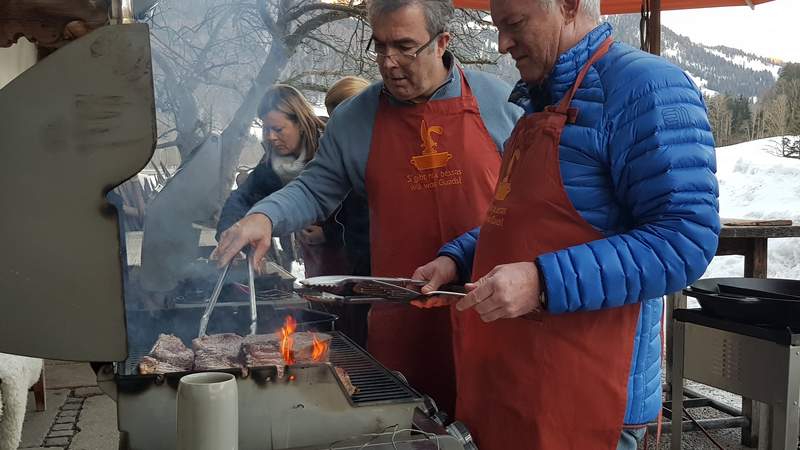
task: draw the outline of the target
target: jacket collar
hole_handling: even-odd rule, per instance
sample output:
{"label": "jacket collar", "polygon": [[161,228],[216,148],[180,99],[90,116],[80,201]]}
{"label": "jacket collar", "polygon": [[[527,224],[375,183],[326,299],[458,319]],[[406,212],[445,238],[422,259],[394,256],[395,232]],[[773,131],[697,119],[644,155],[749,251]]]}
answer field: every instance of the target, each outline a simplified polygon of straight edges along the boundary
{"label": "jacket collar", "polygon": [[576,80],[579,72],[592,55],[613,32],[612,26],[607,23],[602,23],[590,32],[574,46],[560,55],[547,79],[540,86],[529,85],[521,80],[516,84],[510,96],[509,101],[523,108],[526,114],[541,111],[548,105],[561,98]]}

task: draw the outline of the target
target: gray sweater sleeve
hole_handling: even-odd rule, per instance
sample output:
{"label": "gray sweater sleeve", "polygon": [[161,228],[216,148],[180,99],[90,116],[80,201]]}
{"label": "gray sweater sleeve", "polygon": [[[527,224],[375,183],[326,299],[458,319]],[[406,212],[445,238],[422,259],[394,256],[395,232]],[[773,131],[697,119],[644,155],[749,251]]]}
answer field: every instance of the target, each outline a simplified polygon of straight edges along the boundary
{"label": "gray sweater sleeve", "polygon": [[[344,165],[341,146],[333,132],[326,132],[321,139],[317,153],[297,178],[289,183],[282,189],[260,201],[250,209],[249,214],[259,213],[268,216],[273,224],[273,235],[284,235],[298,230],[312,223],[325,220],[341,203],[353,187]],[[336,129],[335,117],[328,122],[327,129]]]}
{"label": "gray sweater sleeve", "polygon": [[[375,117],[377,112],[382,84],[375,83],[362,93],[339,106],[329,121],[315,157],[298,177],[283,188],[257,203],[249,212],[264,214],[273,222],[273,234],[280,235],[290,233],[312,223],[325,220],[339,205],[351,190],[366,197],[365,177]],[[483,121],[500,152],[522,110],[506,101],[511,87],[494,76],[469,70],[465,73],[479,104],[480,111]],[[434,99],[461,96],[461,83],[449,82],[434,95]],[[451,69],[451,81],[455,78]]]}

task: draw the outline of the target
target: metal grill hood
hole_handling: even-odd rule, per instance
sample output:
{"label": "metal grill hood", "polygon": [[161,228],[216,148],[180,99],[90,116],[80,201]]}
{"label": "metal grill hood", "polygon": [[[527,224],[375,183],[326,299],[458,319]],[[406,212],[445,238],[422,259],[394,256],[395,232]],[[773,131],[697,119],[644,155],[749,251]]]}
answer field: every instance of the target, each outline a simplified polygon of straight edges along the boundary
{"label": "metal grill hood", "polygon": [[115,208],[106,202],[104,193],[138,173],[152,157],[156,136],[152,73],[148,30],[145,24],[105,26],[61,48],[12,81],[0,91],[0,151],[3,161],[0,165],[0,208],[4,212],[0,227],[0,352],[67,360],[120,361],[126,358],[126,336],[118,223]]}

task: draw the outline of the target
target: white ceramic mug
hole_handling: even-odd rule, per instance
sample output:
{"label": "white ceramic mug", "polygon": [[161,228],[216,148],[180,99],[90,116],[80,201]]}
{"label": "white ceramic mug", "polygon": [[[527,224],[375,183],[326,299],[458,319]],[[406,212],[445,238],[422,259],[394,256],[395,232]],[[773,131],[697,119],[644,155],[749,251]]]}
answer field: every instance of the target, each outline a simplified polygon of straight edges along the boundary
{"label": "white ceramic mug", "polygon": [[179,384],[177,398],[177,450],[238,450],[238,407],[237,384],[234,374],[209,372],[192,374],[182,377]]}

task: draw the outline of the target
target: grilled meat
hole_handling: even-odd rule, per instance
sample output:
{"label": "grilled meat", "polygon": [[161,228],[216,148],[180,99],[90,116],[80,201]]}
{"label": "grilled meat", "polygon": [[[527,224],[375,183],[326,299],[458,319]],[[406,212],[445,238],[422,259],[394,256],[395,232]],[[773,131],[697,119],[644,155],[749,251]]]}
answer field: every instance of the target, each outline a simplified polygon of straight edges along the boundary
{"label": "grilled meat", "polygon": [[216,369],[239,368],[244,367],[240,358],[240,349],[243,338],[237,335],[229,333],[221,334],[209,335],[194,339],[192,342],[192,347],[195,353],[194,366],[195,370],[211,370]]}
{"label": "grilled meat", "polygon": [[247,367],[277,366],[278,371],[278,378],[283,376],[285,363],[280,350],[280,339],[274,334],[268,335],[251,335],[244,338],[241,349],[242,359]]}
{"label": "grilled meat", "polygon": [[188,371],[192,370],[194,358],[194,353],[184,345],[180,338],[173,335],[161,334],[153,346],[149,354],[142,359],[139,365],[139,372],[142,374],[158,374]]}
{"label": "grilled meat", "polygon": [[338,367],[334,367],[337,376],[348,394],[348,395],[352,396],[358,392],[358,388],[353,385],[348,373],[342,368]]}
{"label": "grilled meat", "polygon": [[[296,362],[300,363],[323,362],[327,362],[329,357],[328,353],[329,345],[331,340],[331,336],[323,333],[299,332],[293,334],[293,356]],[[312,357],[314,350],[314,344],[313,346],[314,336],[324,347],[324,352],[316,358]]]}
{"label": "grilled meat", "polygon": [[149,356],[143,356],[139,364],[139,373],[143,375],[154,374],[161,374],[181,372],[185,372],[191,370],[191,368],[179,367],[166,362],[161,361]]}
{"label": "grilled meat", "polygon": [[[243,359],[248,367],[275,365],[285,365],[281,350],[281,337],[277,334],[265,334],[263,335],[254,335],[245,337],[242,344]],[[327,362],[328,358],[328,349],[331,336],[323,333],[298,332],[291,335],[293,344],[292,349],[293,357],[296,363]],[[317,341],[324,345],[325,351],[315,359],[313,358],[314,348],[314,335]]]}

